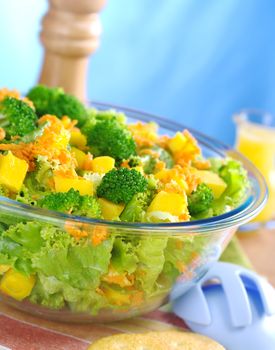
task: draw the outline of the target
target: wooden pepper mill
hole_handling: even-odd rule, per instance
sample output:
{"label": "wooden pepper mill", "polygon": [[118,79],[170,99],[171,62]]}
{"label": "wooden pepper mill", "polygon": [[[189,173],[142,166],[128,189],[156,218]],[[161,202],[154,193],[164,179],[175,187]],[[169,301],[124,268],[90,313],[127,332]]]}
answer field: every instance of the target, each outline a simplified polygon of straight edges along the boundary
{"label": "wooden pepper mill", "polygon": [[98,14],[107,0],[49,0],[49,9],[42,21],[42,29],[40,37],[45,49],[43,65],[39,82],[48,86],[59,86],[63,87],[65,91],[74,95],[83,100],[86,100],[86,83],[88,60],[90,54],[95,51],[99,43],[99,37],[101,33],[101,26]]}

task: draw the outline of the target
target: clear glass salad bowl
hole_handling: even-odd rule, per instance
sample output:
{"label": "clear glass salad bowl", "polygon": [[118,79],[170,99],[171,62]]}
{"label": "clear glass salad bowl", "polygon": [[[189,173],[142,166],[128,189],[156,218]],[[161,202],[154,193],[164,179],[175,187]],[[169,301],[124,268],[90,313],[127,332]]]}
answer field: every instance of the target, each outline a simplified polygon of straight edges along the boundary
{"label": "clear glass salad bowl", "polygon": [[[188,287],[202,276],[219,257],[239,226],[254,218],[261,210],[266,202],[267,192],[263,177],[249,161],[234,150],[194,130],[188,128],[198,141],[205,157],[224,157],[228,156],[241,161],[248,172],[251,185],[250,191],[241,206],[222,215],[212,218],[188,222],[170,223],[127,223],[98,220],[64,214],[33,207],[0,196],[0,227],[2,231],[16,223],[33,221],[35,234],[30,230],[16,237],[16,243],[10,239],[5,241],[0,249],[3,255],[6,248],[16,250],[20,257],[16,263],[27,269],[30,255],[35,253],[37,248],[46,236],[51,237],[50,244],[45,247],[39,261],[32,260],[38,271],[43,263],[44,275],[36,274],[32,276],[34,287],[32,293],[26,298],[12,298],[2,294],[2,301],[24,311],[50,319],[68,322],[105,322],[123,319],[142,314],[157,308],[165,302],[174,283],[179,279]],[[140,120],[145,122],[153,121],[159,124],[161,134],[171,134],[184,129],[183,125],[144,113],[124,108],[97,103],[91,105],[101,110],[113,108],[126,114],[129,122]],[[88,238],[81,239],[81,244],[69,235],[70,230],[88,231]],[[93,244],[93,238],[104,233],[107,238],[99,244]],[[18,295],[22,292],[18,284]],[[109,268],[109,276],[107,281],[106,274]]]}

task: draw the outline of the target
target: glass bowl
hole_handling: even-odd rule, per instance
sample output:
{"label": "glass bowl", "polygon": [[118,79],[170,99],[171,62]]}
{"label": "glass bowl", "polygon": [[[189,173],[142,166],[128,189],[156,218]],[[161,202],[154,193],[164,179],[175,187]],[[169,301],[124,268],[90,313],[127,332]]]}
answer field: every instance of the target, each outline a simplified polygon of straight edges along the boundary
{"label": "glass bowl", "polygon": [[[180,279],[185,285],[187,289],[206,272],[213,262],[217,261],[224,249],[239,226],[247,222],[257,215],[266,203],[267,191],[263,177],[249,161],[231,148],[196,131],[188,128],[198,141],[205,157],[223,157],[228,156],[241,161],[248,172],[251,183],[251,188],[244,202],[240,207],[217,217],[190,222],[150,224],[146,223],[125,223],[91,219],[64,214],[33,207],[2,197],[0,199],[0,271],[8,268],[9,264],[13,266],[21,271],[26,271],[26,275],[31,273],[31,277],[16,278],[10,282],[15,297],[11,298],[2,293],[1,297],[2,301],[17,308],[44,318],[67,322],[106,322],[128,318],[145,313],[157,308],[167,301],[168,295],[176,280]],[[172,134],[187,127],[177,123],[138,111],[94,102],[92,106],[102,110],[113,108],[126,114],[130,123],[139,120],[146,122],[153,121],[159,124],[161,134]],[[2,232],[17,223],[21,223],[25,230],[11,230],[8,238]],[[85,236],[77,241],[69,234],[70,230],[77,230]],[[100,242],[97,238],[102,235],[106,238]],[[7,255],[8,250],[13,252],[13,256]],[[7,273],[0,280],[0,285]]]}

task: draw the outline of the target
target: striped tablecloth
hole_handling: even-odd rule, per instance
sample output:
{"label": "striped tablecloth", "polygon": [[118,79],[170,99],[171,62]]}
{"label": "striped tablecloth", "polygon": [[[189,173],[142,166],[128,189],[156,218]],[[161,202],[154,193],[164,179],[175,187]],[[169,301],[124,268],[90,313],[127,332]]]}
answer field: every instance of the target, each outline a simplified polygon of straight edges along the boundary
{"label": "striped tablecloth", "polygon": [[0,350],[68,350],[86,350],[89,344],[101,337],[118,333],[131,333],[144,332],[152,330],[158,330],[177,329],[186,330],[185,324],[178,318],[170,312],[163,308],[150,313],[144,316],[108,324],[71,324],[61,323],[44,320],[22,312],[0,303]]}

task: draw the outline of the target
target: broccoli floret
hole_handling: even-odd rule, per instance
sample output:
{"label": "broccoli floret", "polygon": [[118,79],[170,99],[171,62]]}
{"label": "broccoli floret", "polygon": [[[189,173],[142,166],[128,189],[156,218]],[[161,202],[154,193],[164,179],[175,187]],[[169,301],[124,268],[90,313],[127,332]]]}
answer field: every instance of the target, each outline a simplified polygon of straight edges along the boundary
{"label": "broccoli floret", "polygon": [[191,193],[188,197],[188,206],[189,212],[191,215],[195,215],[205,211],[209,209],[214,199],[213,192],[206,184],[202,183],[198,185],[196,190]]}
{"label": "broccoli floret", "polygon": [[126,123],[126,117],[124,113],[113,110],[112,109],[108,110],[98,110],[94,108],[91,108],[87,110],[88,115],[87,122],[88,120],[98,122],[96,121],[109,120],[114,120],[121,124],[121,125],[125,125]]}
{"label": "broccoli floret", "polygon": [[34,104],[36,111],[37,115],[40,116],[47,114],[52,114],[58,117],[67,116],[74,120],[77,120],[79,126],[83,125],[87,117],[87,111],[84,105],[74,96],[65,93],[62,88],[56,87],[50,88],[43,85],[37,85],[30,90],[27,96]]}
{"label": "broccoli floret", "polygon": [[134,169],[121,168],[119,169],[114,169],[108,172],[103,178],[100,184],[97,189],[97,195],[117,204],[122,203],[128,203],[136,193],[143,192],[147,189],[148,183],[145,177],[141,173]]}
{"label": "broccoli floret", "polygon": [[37,126],[36,124],[37,120],[37,117],[33,109],[27,104],[21,100],[11,97],[7,97],[2,101],[0,103],[0,127],[4,128],[6,132],[9,137],[16,136],[23,136],[28,134],[35,130]]}
{"label": "broccoli floret", "polygon": [[93,118],[88,120],[87,122],[81,130],[87,137],[87,143],[91,148],[91,152],[96,156],[103,156],[101,155],[110,156],[115,158],[118,164],[124,159],[127,159],[136,154],[136,145],[134,140],[126,125],[124,125],[118,121],[114,118],[106,119],[98,119]]}
{"label": "broccoli floret", "polygon": [[148,190],[146,191],[135,194],[128,204],[126,206],[120,216],[121,221],[128,222],[145,222],[146,210],[153,199],[154,193],[153,191]]}
{"label": "broccoli floret", "polygon": [[84,216],[94,218],[101,218],[101,211],[100,206],[96,199],[92,196],[86,195],[80,195],[79,191],[73,190],[75,189],[71,189],[67,192],[63,192],[53,193],[48,194],[38,201],[38,206],[51,210],[59,211],[61,212],[68,213],[79,216]]}

